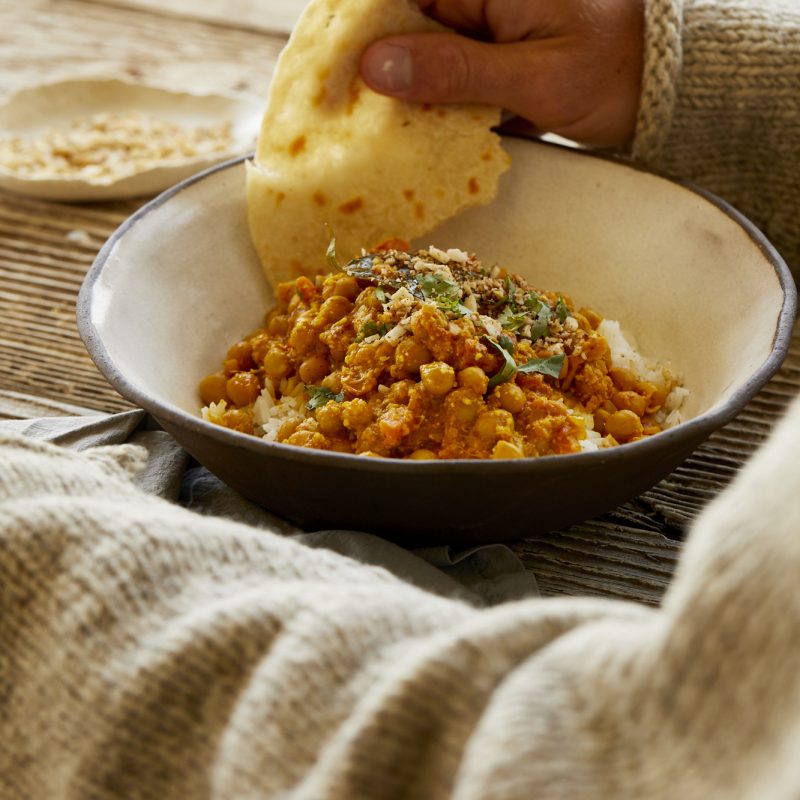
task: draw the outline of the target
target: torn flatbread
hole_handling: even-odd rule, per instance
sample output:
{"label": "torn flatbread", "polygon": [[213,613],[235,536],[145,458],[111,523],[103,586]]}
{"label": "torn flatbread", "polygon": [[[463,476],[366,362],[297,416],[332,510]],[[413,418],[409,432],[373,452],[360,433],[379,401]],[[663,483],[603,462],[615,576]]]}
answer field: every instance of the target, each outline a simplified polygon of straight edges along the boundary
{"label": "torn flatbread", "polygon": [[335,233],[339,258],[349,259],[391,237],[415,239],[469,206],[488,203],[496,195],[499,176],[510,163],[492,127],[500,122],[500,109],[472,105],[436,106],[412,104],[383,96],[369,90],[358,74],[361,53],[376,39],[393,34],[443,30],[441,26],[423,14],[413,0],[312,0],[300,19],[276,66],[254,160],[247,165],[248,216],[251,234],[266,275],[272,284],[326,271],[327,224]]}

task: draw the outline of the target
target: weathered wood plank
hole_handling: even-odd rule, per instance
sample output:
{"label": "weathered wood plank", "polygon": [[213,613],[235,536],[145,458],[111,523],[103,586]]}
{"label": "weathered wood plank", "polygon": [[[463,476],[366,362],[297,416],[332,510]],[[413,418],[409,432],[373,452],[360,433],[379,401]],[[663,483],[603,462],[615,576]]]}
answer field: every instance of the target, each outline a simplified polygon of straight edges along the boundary
{"label": "weathered wood plank", "polygon": [[[285,36],[212,25],[206,22],[177,18],[167,20],[159,14],[77,0],[0,0],[0,28],[7,33],[0,40],[0,94],[15,88],[63,77],[93,77],[114,75],[198,91],[221,91],[265,97],[275,60],[285,41]],[[235,13],[236,2],[230,2],[231,13]]]}
{"label": "weathered wood plank", "polygon": [[303,8],[306,4],[306,0],[270,0],[269,5],[260,0],[237,0],[233,3],[228,0],[204,0],[202,4],[192,0],[94,0],[94,2],[120,7],[137,8],[155,13],[211,22],[222,26],[288,34],[292,29]]}

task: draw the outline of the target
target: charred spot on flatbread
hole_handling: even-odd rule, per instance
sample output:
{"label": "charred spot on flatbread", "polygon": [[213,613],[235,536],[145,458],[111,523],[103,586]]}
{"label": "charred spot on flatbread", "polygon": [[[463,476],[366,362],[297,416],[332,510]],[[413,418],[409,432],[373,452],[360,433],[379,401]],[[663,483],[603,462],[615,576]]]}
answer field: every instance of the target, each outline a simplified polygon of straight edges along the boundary
{"label": "charred spot on flatbread", "polygon": [[336,233],[338,255],[346,260],[392,236],[413,240],[468,207],[490,202],[496,194],[499,177],[510,161],[492,127],[499,122],[500,110],[486,107],[416,105],[381,96],[368,89],[358,73],[360,55],[376,39],[393,34],[442,30],[441,26],[423,14],[412,0],[312,0],[305,10],[276,66],[254,160],[247,165],[248,218],[252,237],[267,278],[273,284],[324,270],[329,225]]}

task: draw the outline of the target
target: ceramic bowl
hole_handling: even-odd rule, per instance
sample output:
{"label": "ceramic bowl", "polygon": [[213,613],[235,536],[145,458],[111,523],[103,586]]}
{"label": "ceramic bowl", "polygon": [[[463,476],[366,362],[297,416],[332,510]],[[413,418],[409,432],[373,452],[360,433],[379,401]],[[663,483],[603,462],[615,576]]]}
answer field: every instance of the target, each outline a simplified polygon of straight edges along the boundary
{"label": "ceramic bowl", "polygon": [[415,244],[471,249],[486,263],[501,263],[541,287],[559,290],[622,325],[644,355],[673,364],[690,392],[684,407],[686,422],[648,439],[595,452],[506,461],[397,461],[323,452],[272,443],[206,423],[199,416],[198,379],[217,368],[228,346],[260,323],[273,300],[250,242],[245,213],[243,161],[233,161],[189,180],[158,197],[122,225],[101,251],[79,295],[79,327],[90,354],[109,381],[126,397],[148,410],[193,456],[246,497],[306,528],[348,528],[374,531],[408,544],[502,540],[568,525],[606,511],[635,496],[661,479],[717,428],[731,419],[779,367],[787,351],[796,303],[794,284],[783,260],[752,224],[723,202],[699,190],[620,163],[557,146],[519,139],[505,140],[514,164],[502,179],[499,195],[491,205],[466,212]]}
{"label": "ceramic bowl", "polygon": [[184,92],[112,78],[63,80],[24,88],[9,96],[0,106],[0,131],[3,137],[30,137],[47,128],[65,126],[77,119],[105,112],[144,112],[164,121],[191,127],[217,125],[224,120],[231,123],[232,145],[224,152],[165,162],[123,177],[111,179],[105,177],[92,180],[69,176],[58,178],[26,175],[0,165],[0,188],[11,192],[49,200],[68,201],[95,201],[120,199],[155,194],[213,165],[249,152],[254,146],[263,113],[263,104],[243,98],[225,95]]}

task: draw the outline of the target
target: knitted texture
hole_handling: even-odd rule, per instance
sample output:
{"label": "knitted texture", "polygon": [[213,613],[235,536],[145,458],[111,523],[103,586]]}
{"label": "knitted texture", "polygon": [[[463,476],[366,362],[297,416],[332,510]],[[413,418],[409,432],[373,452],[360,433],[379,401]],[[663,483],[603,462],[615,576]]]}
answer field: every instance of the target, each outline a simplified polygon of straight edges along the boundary
{"label": "knitted texture", "polygon": [[639,126],[633,152],[636,158],[671,175],[695,182],[723,197],[755,222],[784,256],[796,277],[800,274],[800,225],[797,218],[800,189],[800,7],[795,0],[683,0],[680,24],[676,23],[677,0],[649,0],[647,16],[650,26]]}
{"label": "knitted texture", "polygon": [[645,7],[645,41],[641,99],[636,128],[633,156],[637,160],[656,162],[660,154],[660,150],[671,125],[677,82],[681,64],[681,12],[679,0],[649,0]]}
{"label": "knitted texture", "polygon": [[310,800],[353,800],[357,798],[541,798],[645,798],[795,800],[800,782],[800,593],[800,518],[796,456],[800,443],[800,401],[768,445],[696,523],[675,581],[661,610],[595,599],[528,600],[482,610],[415,589],[385,571],[229,521],[200,516],[138,491],[129,479],[142,455],[132,447],[75,453],[5,434],[0,437],[0,796],[5,800],[70,800],[80,798],[306,798]]}

